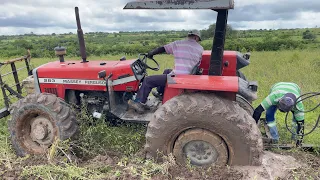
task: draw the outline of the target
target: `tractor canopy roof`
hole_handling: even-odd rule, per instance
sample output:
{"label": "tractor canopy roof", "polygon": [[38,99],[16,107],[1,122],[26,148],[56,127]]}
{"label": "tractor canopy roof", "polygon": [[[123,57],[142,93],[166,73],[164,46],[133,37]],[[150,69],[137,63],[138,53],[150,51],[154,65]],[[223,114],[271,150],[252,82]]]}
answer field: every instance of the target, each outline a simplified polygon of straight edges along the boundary
{"label": "tractor canopy roof", "polygon": [[234,0],[138,0],[131,2],[127,3],[124,9],[206,9],[219,10],[223,9],[225,10],[234,8]]}

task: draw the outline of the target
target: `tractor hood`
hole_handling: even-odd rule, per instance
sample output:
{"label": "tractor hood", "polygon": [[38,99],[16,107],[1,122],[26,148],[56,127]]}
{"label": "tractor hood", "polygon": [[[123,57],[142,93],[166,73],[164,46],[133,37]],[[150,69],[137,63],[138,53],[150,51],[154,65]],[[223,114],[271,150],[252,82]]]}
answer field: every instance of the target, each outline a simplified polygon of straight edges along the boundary
{"label": "tractor hood", "polygon": [[105,70],[107,74],[107,75],[114,71],[116,69],[117,71],[128,68],[135,61],[133,60],[128,60],[124,61],[92,61],[85,63],[80,62],[82,61],[71,61],[61,62],[57,61],[53,62],[50,62],[41,66],[36,69],[36,71],[38,78],[48,78],[71,79],[99,79],[98,76],[98,72]]}
{"label": "tractor hood", "polygon": [[131,2],[127,3],[124,9],[210,9],[214,10],[225,9],[233,9],[234,7],[234,0],[138,0]]}

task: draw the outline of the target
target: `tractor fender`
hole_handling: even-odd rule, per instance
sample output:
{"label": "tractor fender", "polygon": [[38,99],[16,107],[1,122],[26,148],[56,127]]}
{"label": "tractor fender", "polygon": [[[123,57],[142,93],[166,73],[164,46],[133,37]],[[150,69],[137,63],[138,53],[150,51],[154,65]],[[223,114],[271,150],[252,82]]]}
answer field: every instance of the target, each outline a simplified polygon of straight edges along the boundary
{"label": "tractor fender", "polygon": [[219,76],[197,75],[177,75],[173,77],[170,75],[168,75],[167,78],[168,87],[170,88],[181,89],[202,90],[220,91],[229,92],[238,92],[239,90],[239,85],[238,81],[239,78],[235,76]]}
{"label": "tractor fender", "polygon": [[197,75],[177,75],[173,76],[168,74],[167,79],[167,85],[164,97],[164,103],[175,96],[181,94],[183,90],[214,91],[221,92],[225,92],[238,94],[243,97],[248,101],[251,102],[257,99],[257,88],[258,86],[256,82],[247,81],[243,79],[236,76],[219,76]]}

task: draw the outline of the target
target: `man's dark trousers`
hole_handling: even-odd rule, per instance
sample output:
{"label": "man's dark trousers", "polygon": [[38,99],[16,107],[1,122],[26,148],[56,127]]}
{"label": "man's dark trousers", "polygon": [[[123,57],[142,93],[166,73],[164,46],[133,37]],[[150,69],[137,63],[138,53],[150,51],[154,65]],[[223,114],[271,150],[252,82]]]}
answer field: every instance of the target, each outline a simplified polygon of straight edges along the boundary
{"label": "man's dark trousers", "polygon": [[145,78],[139,90],[138,90],[136,99],[140,101],[142,103],[146,103],[148,97],[152,89],[156,87],[159,94],[163,94],[164,92],[165,87],[167,79],[167,74],[168,74],[173,70],[171,69],[165,69],[162,75],[154,75],[145,77]]}

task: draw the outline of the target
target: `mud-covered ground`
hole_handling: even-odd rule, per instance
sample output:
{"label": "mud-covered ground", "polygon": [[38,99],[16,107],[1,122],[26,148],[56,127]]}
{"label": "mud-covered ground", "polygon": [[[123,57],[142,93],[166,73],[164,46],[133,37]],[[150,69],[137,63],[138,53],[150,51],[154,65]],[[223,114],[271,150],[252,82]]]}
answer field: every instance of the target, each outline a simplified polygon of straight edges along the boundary
{"label": "mud-covered ground", "polygon": [[[281,151],[279,150],[275,152],[265,151],[263,155],[262,166],[222,167],[196,168],[191,166],[179,166],[170,158],[165,162],[158,164],[149,162],[149,164],[142,160],[137,160],[139,155],[125,160],[112,152],[108,152],[110,155],[99,155],[91,159],[85,160],[74,157],[70,159],[74,162],[70,171],[80,168],[79,170],[88,171],[83,177],[90,179],[90,173],[99,172],[95,179],[145,179],[143,178],[153,179],[222,179],[238,180],[243,179],[257,179],[261,180],[268,179],[320,179],[320,157],[311,153],[299,151]],[[20,159],[14,162],[8,162],[1,165],[0,179],[56,179],[74,179],[73,176],[65,172],[63,168],[70,168],[70,166],[65,164],[65,157],[58,157],[48,163],[48,157],[41,157],[31,157],[24,159]],[[48,171],[50,175],[45,175],[44,171]],[[62,167],[60,169],[56,167]]]}
{"label": "mud-covered ground", "polygon": [[319,163],[320,158],[315,156],[308,153],[298,152],[292,153],[294,152],[282,152],[281,154],[268,151],[265,151],[263,155],[262,165],[257,167],[234,167],[243,174],[243,179],[257,179],[261,180],[276,179],[293,179],[307,177],[314,179],[320,179],[319,169],[320,161]]}

